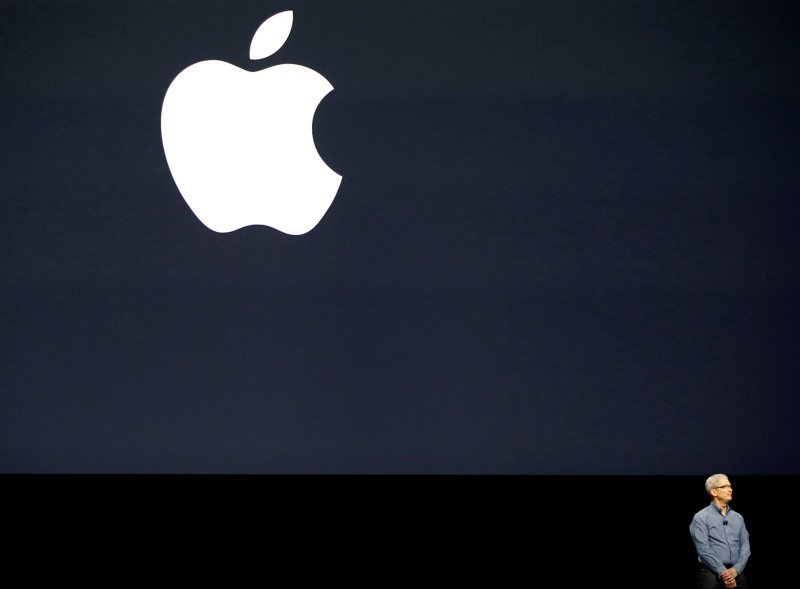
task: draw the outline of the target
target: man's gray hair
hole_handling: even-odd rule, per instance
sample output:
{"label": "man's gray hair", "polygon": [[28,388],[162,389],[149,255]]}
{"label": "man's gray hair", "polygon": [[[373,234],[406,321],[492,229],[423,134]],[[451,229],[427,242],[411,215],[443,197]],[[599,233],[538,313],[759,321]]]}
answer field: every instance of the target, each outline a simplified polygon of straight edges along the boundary
{"label": "man's gray hair", "polygon": [[719,487],[722,480],[728,479],[727,475],[720,473],[714,474],[708,477],[705,483],[705,489],[708,494],[711,495],[711,490],[714,488]]}

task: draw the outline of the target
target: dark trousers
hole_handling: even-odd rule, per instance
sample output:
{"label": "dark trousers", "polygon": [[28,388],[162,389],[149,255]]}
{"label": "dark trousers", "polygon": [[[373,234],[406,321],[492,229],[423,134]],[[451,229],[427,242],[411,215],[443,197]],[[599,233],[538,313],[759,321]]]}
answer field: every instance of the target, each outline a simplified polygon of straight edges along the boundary
{"label": "dark trousers", "polygon": [[[725,585],[721,578],[713,571],[703,566],[701,566],[697,585],[698,589],[718,589],[725,586]],[[743,572],[736,577],[736,589],[748,589],[747,581]]]}

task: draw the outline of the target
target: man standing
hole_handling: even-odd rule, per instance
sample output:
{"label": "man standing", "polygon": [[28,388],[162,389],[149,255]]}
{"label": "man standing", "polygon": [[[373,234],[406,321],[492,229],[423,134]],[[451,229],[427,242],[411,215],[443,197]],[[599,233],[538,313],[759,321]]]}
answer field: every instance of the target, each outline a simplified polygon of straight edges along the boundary
{"label": "man standing", "polygon": [[709,505],[695,514],[689,528],[692,540],[695,546],[700,566],[698,589],[709,589],[721,587],[747,589],[747,582],[744,575],[744,569],[751,553],[750,548],[749,535],[742,515],[729,508],[729,503],[732,499],[732,486],[727,476],[723,474],[713,474],[705,481],[705,488],[712,501]]}

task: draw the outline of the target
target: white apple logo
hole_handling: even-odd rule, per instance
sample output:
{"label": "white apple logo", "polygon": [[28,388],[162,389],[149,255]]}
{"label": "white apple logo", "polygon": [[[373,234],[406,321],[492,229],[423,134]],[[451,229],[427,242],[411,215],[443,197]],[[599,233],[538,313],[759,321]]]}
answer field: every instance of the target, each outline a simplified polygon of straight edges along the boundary
{"label": "white apple logo", "polygon": [[[229,232],[251,225],[265,225],[291,235],[301,235],[314,228],[328,210],[340,186],[341,177],[325,164],[314,146],[312,126],[315,109],[334,86],[314,70],[296,64],[281,64],[252,73],[222,61],[212,60],[197,63],[186,68],[173,80],[164,97],[161,116],[162,140],[167,163],[179,191],[201,222],[216,232]],[[267,58],[283,46],[291,31],[293,11],[284,11],[269,18],[256,30],[250,49],[250,60]]]}

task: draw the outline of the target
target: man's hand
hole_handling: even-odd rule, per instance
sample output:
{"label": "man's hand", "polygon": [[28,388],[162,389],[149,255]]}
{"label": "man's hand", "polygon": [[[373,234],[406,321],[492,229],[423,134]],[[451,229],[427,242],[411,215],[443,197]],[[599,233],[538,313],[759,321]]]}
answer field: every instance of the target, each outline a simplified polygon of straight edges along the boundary
{"label": "man's hand", "polygon": [[737,586],[736,580],[735,580],[738,575],[738,573],[735,568],[731,567],[723,572],[720,576],[724,583],[726,588],[733,588]]}

